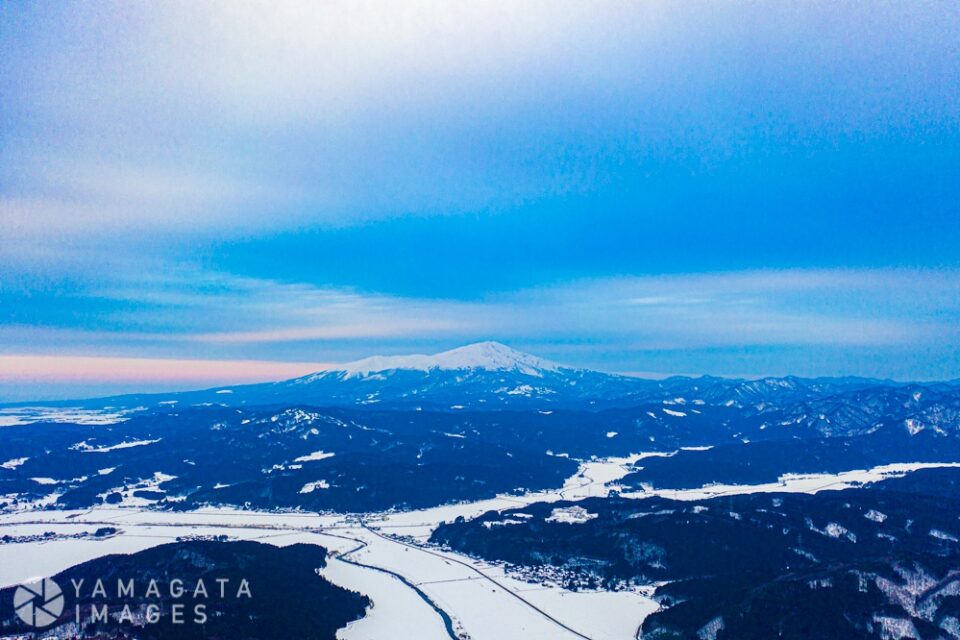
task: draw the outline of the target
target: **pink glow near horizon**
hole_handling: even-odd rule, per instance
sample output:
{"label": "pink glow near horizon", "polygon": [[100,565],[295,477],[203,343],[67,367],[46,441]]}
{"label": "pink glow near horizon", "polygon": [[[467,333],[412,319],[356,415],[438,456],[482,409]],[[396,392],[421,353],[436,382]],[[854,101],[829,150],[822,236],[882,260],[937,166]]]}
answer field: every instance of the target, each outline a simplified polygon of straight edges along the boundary
{"label": "pink glow near horizon", "polygon": [[248,360],[208,360],[38,355],[0,355],[0,382],[81,382],[88,383],[111,382],[139,382],[174,383],[180,382],[215,383],[234,383],[279,380],[303,375],[330,367],[330,363],[318,363]]}

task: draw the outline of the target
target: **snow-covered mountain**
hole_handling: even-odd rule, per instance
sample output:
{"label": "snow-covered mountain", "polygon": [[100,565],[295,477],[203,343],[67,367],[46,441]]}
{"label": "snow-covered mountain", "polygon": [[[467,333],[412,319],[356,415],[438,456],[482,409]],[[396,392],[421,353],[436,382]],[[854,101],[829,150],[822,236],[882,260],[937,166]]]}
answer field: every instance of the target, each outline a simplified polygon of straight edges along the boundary
{"label": "snow-covered mountain", "polygon": [[576,469],[572,460],[653,452],[668,454],[646,462],[620,484],[639,488],[648,483],[675,488],[775,482],[782,474],[834,472],[893,463],[960,461],[960,387],[948,383],[903,384],[855,379],[768,378],[750,381],[703,377],[651,381],[564,366],[493,343],[480,343],[437,354],[368,358],[291,380],[180,393],[130,396],[69,403],[71,410],[35,409],[32,418],[4,409],[3,418],[14,425],[0,430],[0,492],[24,500],[42,500],[50,488],[45,479],[53,477],[64,494],[58,504],[79,508],[100,503],[106,495],[158,496],[157,484],[184,500],[177,505],[254,504],[263,507],[351,510],[433,506],[450,500],[479,499],[515,489],[557,486]]}
{"label": "snow-covered mountain", "polygon": [[217,389],[199,393],[207,395],[207,401],[229,404],[310,404],[320,406],[364,406],[372,408],[401,408],[453,410],[465,409],[567,407],[585,408],[608,405],[654,391],[660,386],[656,382],[565,366],[511,348],[496,342],[481,342],[430,355],[376,356],[348,363],[302,377],[276,383]]}
{"label": "snow-covered mountain", "polygon": [[[830,378],[808,379],[793,377],[746,380],[711,377],[675,377],[662,380],[649,380],[566,366],[493,342],[481,342],[430,355],[373,356],[289,380],[176,393],[147,394],[30,405],[120,409],[133,407],[210,405],[233,406],[261,406],[266,405],[450,411],[510,409],[598,409],[639,406],[648,403],[708,405],[741,408],[743,417],[757,416],[759,422],[799,424],[822,414],[835,415],[835,406],[855,405],[847,413],[857,414],[845,419],[839,414],[828,430],[874,426],[878,411],[862,411],[862,407],[902,405],[919,390],[922,405],[941,411],[940,396],[954,397],[956,385],[948,383],[918,387],[890,382],[857,378]],[[784,409],[789,409],[789,415],[778,415]],[[822,425],[811,427],[820,432]]]}
{"label": "snow-covered mountain", "polygon": [[382,356],[375,356],[344,364],[333,369],[309,375],[297,380],[307,383],[332,375],[337,375],[340,379],[361,378],[396,370],[403,370],[429,372],[436,370],[475,370],[515,372],[536,377],[543,377],[544,373],[573,369],[516,350],[497,342],[488,341],[468,345],[432,355]]}
{"label": "snow-covered mountain", "polygon": [[579,408],[596,408],[634,404],[639,397],[667,393],[659,382],[565,366],[516,350],[497,342],[480,342],[431,355],[374,356],[336,366],[297,378],[276,382],[228,386],[196,391],[154,394],[138,394],[88,400],[29,404],[33,406],[68,406],[94,408],[126,408],[165,405],[216,405],[233,406],[278,405],[291,406],[397,408],[420,410],[443,410],[552,407]]}

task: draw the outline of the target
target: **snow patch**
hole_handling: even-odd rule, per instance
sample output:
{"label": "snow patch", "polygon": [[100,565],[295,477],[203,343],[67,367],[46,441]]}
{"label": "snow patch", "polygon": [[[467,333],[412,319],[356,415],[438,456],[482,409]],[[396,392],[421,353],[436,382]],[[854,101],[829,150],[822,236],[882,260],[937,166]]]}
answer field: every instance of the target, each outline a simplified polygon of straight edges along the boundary
{"label": "snow patch", "polygon": [[329,458],[336,456],[334,453],[327,452],[320,450],[307,455],[298,457],[294,459],[294,462],[302,463],[303,462],[310,462],[323,460]]}
{"label": "snow patch", "polygon": [[487,529],[491,529],[495,527],[498,527],[523,524],[523,521],[509,518],[499,521],[486,521],[481,524]]}
{"label": "snow patch", "polygon": [[567,524],[581,524],[598,517],[598,514],[591,513],[582,507],[578,506],[571,506],[569,507],[555,508],[545,520],[547,522],[553,522]]}
{"label": "snow patch", "polygon": [[0,409],[0,427],[25,425],[41,422],[66,423],[88,425],[105,425],[114,424],[126,421],[128,414],[143,410],[143,407],[139,407],[120,411],[94,410],[75,408],[26,407]]}
{"label": "snow patch", "polygon": [[30,457],[22,457],[20,458],[14,458],[0,464],[0,468],[12,470],[20,466],[26,462]]}
{"label": "snow patch", "polygon": [[722,616],[717,616],[697,631],[698,640],[716,640],[720,631],[721,631],[726,627]]}
{"label": "snow patch", "polygon": [[910,619],[895,618],[875,615],[873,620],[881,626],[881,631],[880,635],[882,640],[902,640],[906,638],[919,640],[920,637],[913,623]]}
{"label": "snow patch", "polygon": [[[158,500],[154,498],[149,498],[133,495],[139,491],[145,491],[165,493],[164,489],[160,488],[160,484],[176,479],[176,476],[157,471],[148,478],[142,479],[131,485],[118,486],[98,494],[98,498],[104,502],[110,494],[119,493],[122,498],[120,502],[112,505],[118,507],[144,507],[152,505]],[[177,498],[167,496],[167,500],[177,500]]]}
{"label": "snow patch", "polygon": [[507,395],[516,396],[524,396],[528,397],[532,395],[534,391],[534,387],[530,385],[524,384],[525,385],[520,385],[506,392]]}
{"label": "snow patch", "polygon": [[161,437],[153,440],[141,440],[127,441],[117,444],[108,446],[92,447],[85,441],[72,445],[69,449],[78,451],[102,453],[116,450],[149,445],[162,441]]}
{"label": "snow patch", "polygon": [[834,522],[830,522],[822,529],[817,528],[810,517],[804,520],[810,530],[833,539],[845,538],[851,542],[857,543],[857,536],[841,524]]}
{"label": "snow patch", "polygon": [[325,480],[320,480],[315,482],[311,482],[304,485],[299,492],[301,494],[306,494],[311,493],[318,489],[326,489],[330,488],[330,484]]}
{"label": "snow patch", "polygon": [[924,430],[924,426],[918,420],[910,418],[905,420],[905,425],[907,429],[911,436],[918,434]]}
{"label": "snow patch", "polygon": [[942,540],[954,542],[958,542],[958,538],[952,535],[940,530],[936,529],[932,529],[928,532],[930,536],[937,539]]}

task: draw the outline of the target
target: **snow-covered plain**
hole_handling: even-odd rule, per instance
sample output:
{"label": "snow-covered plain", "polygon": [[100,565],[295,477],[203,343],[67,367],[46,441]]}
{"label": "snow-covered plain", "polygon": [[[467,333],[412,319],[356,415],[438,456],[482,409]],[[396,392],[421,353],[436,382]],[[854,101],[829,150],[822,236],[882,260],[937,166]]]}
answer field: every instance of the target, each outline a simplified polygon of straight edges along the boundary
{"label": "snow-covered plain", "polygon": [[[641,455],[622,459],[587,462],[559,491],[528,494],[407,513],[375,516],[363,523],[352,517],[333,515],[259,513],[222,508],[178,513],[119,507],[101,507],[83,511],[35,511],[0,515],[0,532],[11,535],[30,535],[52,530],[64,534],[106,526],[119,527],[120,534],[106,540],[86,539],[51,540],[0,546],[0,584],[9,586],[37,576],[49,576],[72,565],[111,553],[131,553],[187,535],[220,535],[281,545],[302,541],[320,543],[334,554],[323,574],[337,584],[369,595],[375,604],[366,617],[341,631],[342,640],[366,640],[397,637],[449,638],[442,620],[430,604],[397,577],[347,562],[357,562],[400,574],[452,618],[454,630],[467,632],[474,640],[486,638],[563,638],[632,639],[642,619],[658,606],[640,591],[573,593],[554,586],[534,585],[506,575],[503,569],[458,554],[424,548],[393,538],[414,533],[424,538],[447,517],[515,506],[518,499],[528,503],[544,500],[574,499],[607,493],[600,484],[622,477]],[[414,522],[411,527],[399,521],[405,518]]]}
{"label": "snow-covered plain", "polygon": [[0,427],[22,425],[43,422],[101,425],[112,424],[126,421],[129,414],[139,411],[141,408],[118,410],[96,410],[77,408],[37,407],[0,408]]}
{"label": "snow-covered plain", "polygon": [[[658,607],[644,589],[615,592],[571,592],[551,585],[531,584],[507,574],[504,568],[458,554],[421,545],[437,525],[460,516],[473,517],[489,510],[521,507],[536,502],[574,501],[608,494],[637,460],[671,453],[636,454],[627,458],[585,461],[560,489],[397,513],[373,514],[362,519],[355,516],[255,512],[216,507],[179,514],[136,507],[99,507],[82,511],[23,511],[0,515],[0,534],[35,537],[49,530],[65,536],[106,526],[119,528],[119,534],[106,539],[82,538],[43,540],[0,545],[0,587],[54,574],[68,567],[111,553],[131,553],[188,536],[222,535],[283,546],[299,542],[322,544],[333,554],[322,573],[335,584],[367,594],[375,604],[365,618],[340,631],[341,640],[372,640],[407,636],[425,640],[451,638],[435,606],[450,616],[455,631],[467,633],[473,640],[513,638],[535,639],[592,638],[599,640],[632,640],[641,622]],[[830,475],[783,476],[778,483],[750,486],[715,486],[683,491],[642,490],[629,496],[640,499],[654,495],[691,500],[740,493],[779,491],[810,492],[851,487],[861,483],[902,475],[916,469],[960,464],[917,464],[892,465]]]}
{"label": "snow-covered plain", "polygon": [[787,474],[780,476],[777,482],[754,485],[715,484],[693,489],[683,489],[679,490],[651,488],[645,491],[622,493],[620,497],[631,498],[642,498],[656,496],[679,500],[695,501],[730,495],[758,493],[804,493],[813,494],[821,491],[849,489],[865,484],[903,476],[912,471],[931,468],[960,468],[960,463],[894,463],[861,470],[853,470],[831,474]]}

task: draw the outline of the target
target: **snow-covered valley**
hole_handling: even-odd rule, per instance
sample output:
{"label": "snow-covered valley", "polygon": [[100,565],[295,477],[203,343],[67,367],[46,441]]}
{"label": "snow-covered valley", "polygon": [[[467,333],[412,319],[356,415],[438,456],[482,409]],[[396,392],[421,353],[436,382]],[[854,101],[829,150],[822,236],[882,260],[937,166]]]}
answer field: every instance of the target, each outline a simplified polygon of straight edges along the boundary
{"label": "snow-covered valley", "polygon": [[[183,538],[224,536],[282,546],[303,542],[322,545],[331,551],[331,559],[322,574],[337,585],[369,595],[374,603],[367,616],[339,632],[343,640],[371,640],[390,637],[449,638],[451,634],[472,638],[592,638],[598,640],[634,639],[643,620],[659,607],[650,597],[653,586],[611,591],[569,591],[555,585],[529,582],[501,566],[425,544],[434,529],[442,523],[504,509],[515,509],[536,503],[579,500],[607,496],[636,461],[663,453],[649,453],[620,458],[585,461],[560,489],[410,511],[357,515],[258,512],[221,508],[174,512],[122,506],[105,506],[79,511],[30,510],[0,515],[0,534],[25,541],[0,545],[0,584],[5,586],[56,573],[68,567],[107,554],[130,553]],[[786,477],[777,485],[710,487],[682,492],[671,491],[667,497],[694,500],[724,495],[774,491],[812,493],[823,490],[847,488],[933,466],[960,466],[915,464],[833,474]],[[92,533],[102,527],[116,528],[117,534],[103,539],[73,536],[81,532]],[[629,495],[637,500],[666,493],[652,491]],[[44,538],[46,531],[57,535]]]}
{"label": "snow-covered valley", "polygon": [[54,574],[72,565],[111,553],[130,553],[187,536],[227,536],[232,539],[254,540],[280,546],[303,542],[321,544],[333,554],[322,574],[337,585],[369,595],[375,604],[366,617],[341,632],[343,640],[366,640],[391,637],[450,638],[444,620],[418,590],[450,617],[454,632],[472,638],[591,638],[610,640],[634,638],[639,623],[658,606],[639,590],[616,592],[570,592],[556,586],[532,584],[507,575],[503,568],[451,552],[426,547],[415,541],[428,539],[431,531],[443,521],[524,503],[604,495],[607,490],[603,485],[627,473],[626,463],[634,458],[589,462],[560,489],[410,512],[371,515],[367,517],[255,512],[226,509],[210,509],[180,513],[125,507],[98,507],[81,511],[28,511],[0,516],[0,535],[40,537],[44,533],[71,534],[107,526],[117,528],[120,533],[105,540],[90,538],[49,539],[0,546],[0,585],[6,586]]}

